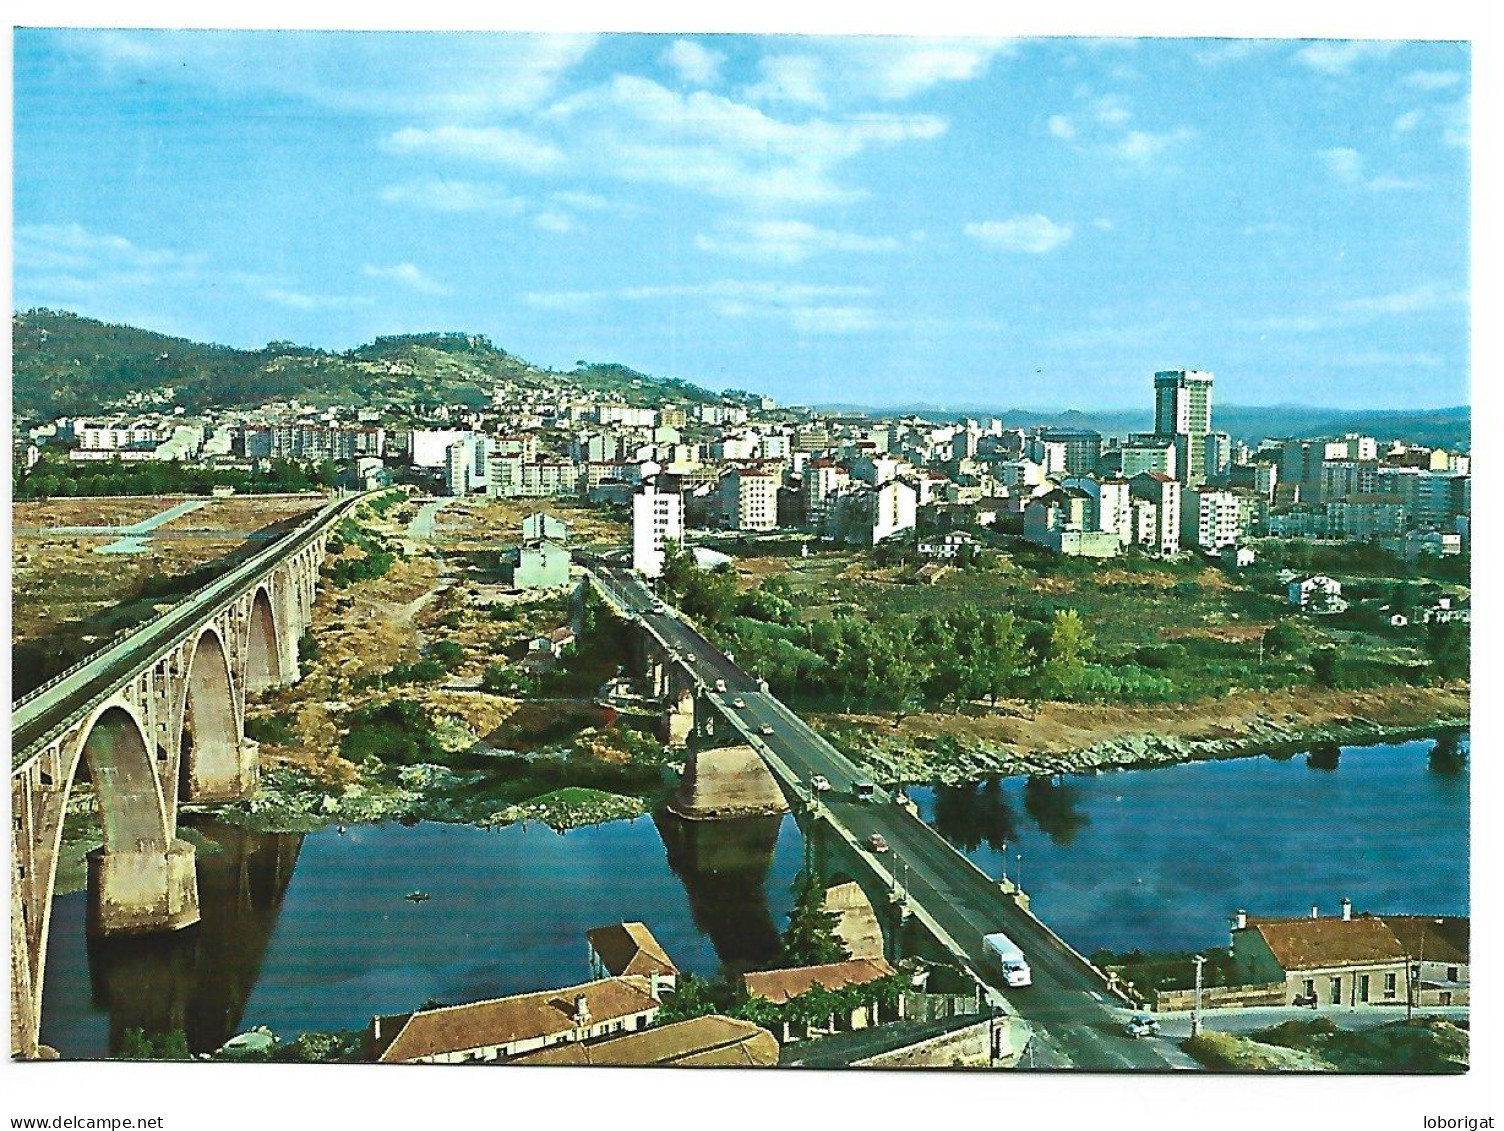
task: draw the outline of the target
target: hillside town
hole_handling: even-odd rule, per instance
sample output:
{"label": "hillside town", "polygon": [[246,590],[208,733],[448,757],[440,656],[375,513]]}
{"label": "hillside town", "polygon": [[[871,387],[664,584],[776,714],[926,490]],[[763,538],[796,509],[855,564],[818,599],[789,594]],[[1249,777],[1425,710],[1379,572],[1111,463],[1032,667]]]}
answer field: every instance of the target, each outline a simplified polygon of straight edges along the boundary
{"label": "hillside town", "polygon": [[1152,375],[1155,431],[1109,435],[1086,429],[1008,427],[1006,420],[818,411],[748,395],[722,397],[718,403],[665,402],[652,406],[513,385],[495,386],[488,406],[339,407],[315,410],[292,401],[193,417],[181,409],[60,419],[30,427],[16,440],[22,473],[59,449],[76,465],[169,461],[189,466],[254,469],[276,459],[335,464],[342,485],[355,490],[406,482],[445,495],[514,499],[562,498],[632,513],[636,568],[656,576],[662,546],[694,529],[759,537],[802,531],[829,544],[868,547],[908,543],[923,557],[945,561],[1012,537],[1062,555],[1107,559],[1132,551],[1162,558],[1194,553],[1235,566],[1250,562],[1260,538],[1296,538],[1318,544],[1373,543],[1406,559],[1464,554],[1469,546],[1471,479],[1468,453],[1367,435],[1236,438],[1214,427],[1212,373],[1169,369]]}

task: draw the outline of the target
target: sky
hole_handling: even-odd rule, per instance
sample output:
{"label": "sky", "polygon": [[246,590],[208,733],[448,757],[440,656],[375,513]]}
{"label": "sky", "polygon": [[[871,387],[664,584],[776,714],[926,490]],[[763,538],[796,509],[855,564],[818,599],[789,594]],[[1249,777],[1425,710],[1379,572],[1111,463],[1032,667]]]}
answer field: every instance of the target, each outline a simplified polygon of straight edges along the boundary
{"label": "sky", "polygon": [[753,389],[792,403],[1148,410],[1155,369],[1213,370],[1218,403],[1424,409],[1468,402],[1469,47],[1445,42],[1149,39],[1029,39],[461,33],[197,32],[17,29],[14,74],[14,301],[247,348],[278,339],[342,350],[384,333],[464,329],[547,367],[609,361],[711,387]]}

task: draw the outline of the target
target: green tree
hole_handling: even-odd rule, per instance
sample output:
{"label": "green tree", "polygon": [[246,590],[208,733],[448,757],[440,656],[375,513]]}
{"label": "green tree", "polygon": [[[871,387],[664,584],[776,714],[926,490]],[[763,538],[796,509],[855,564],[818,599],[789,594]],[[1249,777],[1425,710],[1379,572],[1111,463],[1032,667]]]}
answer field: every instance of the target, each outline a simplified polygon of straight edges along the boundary
{"label": "green tree", "polygon": [[1335,647],[1323,647],[1312,650],[1309,660],[1315,681],[1319,686],[1333,688],[1340,686],[1340,653]]}
{"label": "green tree", "polygon": [[1051,625],[1045,661],[1040,670],[1041,689],[1045,694],[1065,698],[1074,693],[1081,685],[1086,675],[1087,657],[1093,646],[1094,642],[1081,615],[1074,608],[1055,612]]}
{"label": "green tree", "polygon": [[1263,646],[1266,652],[1275,655],[1288,655],[1293,653],[1303,644],[1303,637],[1299,628],[1289,620],[1281,620],[1266,630],[1263,636]]}
{"label": "green tree", "polygon": [[845,945],[833,932],[841,919],[839,913],[826,910],[824,905],[825,889],[822,880],[812,872],[801,872],[795,884],[796,899],[783,935],[778,964],[782,967],[816,965],[846,960],[851,956]]}

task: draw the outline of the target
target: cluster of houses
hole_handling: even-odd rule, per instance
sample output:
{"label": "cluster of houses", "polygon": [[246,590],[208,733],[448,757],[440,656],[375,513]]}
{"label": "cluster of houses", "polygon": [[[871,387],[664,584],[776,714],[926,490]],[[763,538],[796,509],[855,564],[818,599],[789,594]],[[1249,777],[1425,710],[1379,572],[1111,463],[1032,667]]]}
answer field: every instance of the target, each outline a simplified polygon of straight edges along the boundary
{"label": "cluster of houses", "polygon": [[[367,1056],[377,1063],[766,1067],[778,1064],[781,1043],[795,1037],[787,1023],[779,1035],[750,1022],[716,1013],[661,1025],[658,1020],[666,999],[677,990],[681,972],[648,928],[640,922],[625,922],[589,930],[587,940],[590,981],[558,988],[372,1018],[367,1038]],[[895,969],[881,958],[864,957],[837,963],[747,974],[742,977],[747,995],[781,1006],[818,986],[833,990],[866,984],[892,975]],[[831,1028],[863,1028],[881,1022],[873,1006],[859,1006],[848,1016],[831,1019]]]}

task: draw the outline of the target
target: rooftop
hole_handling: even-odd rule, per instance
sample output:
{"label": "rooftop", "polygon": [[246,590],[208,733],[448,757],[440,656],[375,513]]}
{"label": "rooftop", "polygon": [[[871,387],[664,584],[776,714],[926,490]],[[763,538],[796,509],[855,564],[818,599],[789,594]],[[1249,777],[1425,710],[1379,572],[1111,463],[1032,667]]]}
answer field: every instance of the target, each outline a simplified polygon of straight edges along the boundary
{"label": "rooftop", "polygon": [[750,973],[744,975],[744,983],[749,994],[766,999],[776,1004],[782,1004],[807,992],[817,986],[832,990],[854,985],[867,984],[892,975],[895,969],[883,959],[854,959],[843,962]]}
{"label": "rooftop", "polygon": [[656,1009],[658,1005],[642,978],[609,978],[574,986],[372,1019],[377,1062],[394,1063],[570,1033],[577,1029],[575,1018],[576,999],[582,995],[593,1023],[628,1017]]}
{"label": "rooftop", "polygon": [[607,971],[613,975],[634,975],[646,977],[654,973],[677,975],[678,969],[644,923],[633,921],[587,930],[587,940]]}
{"label": "rooftop", "polygon": [[722,1067],[769,1067],[777,1064],[780,1049],[774,1035],[752,1023],[719,1015],[709,1015],[625,1035],[591,1042],[569,1042],[520,1056],[508,1063],[527,1065]]}

